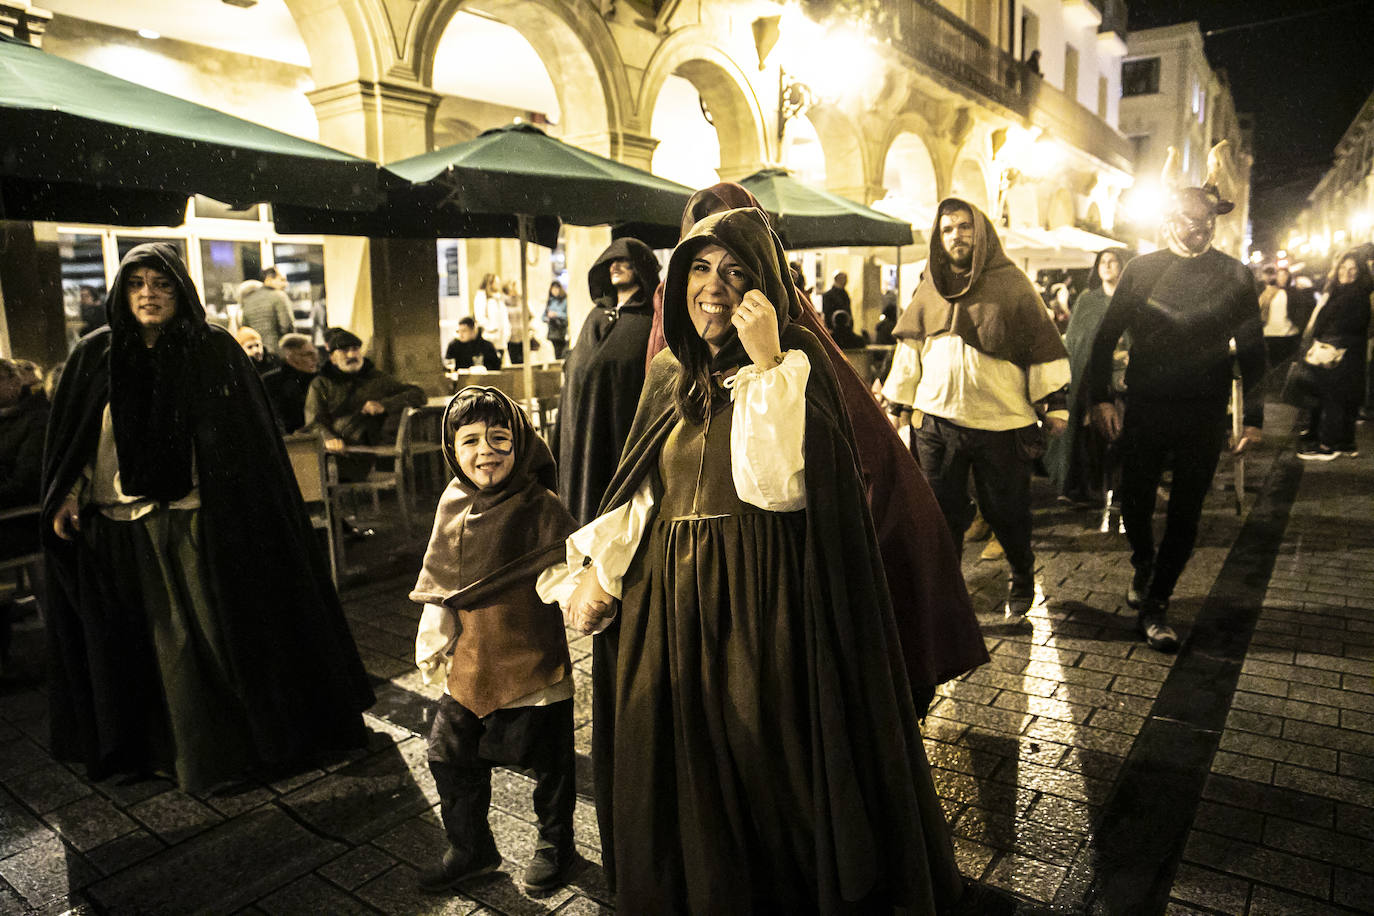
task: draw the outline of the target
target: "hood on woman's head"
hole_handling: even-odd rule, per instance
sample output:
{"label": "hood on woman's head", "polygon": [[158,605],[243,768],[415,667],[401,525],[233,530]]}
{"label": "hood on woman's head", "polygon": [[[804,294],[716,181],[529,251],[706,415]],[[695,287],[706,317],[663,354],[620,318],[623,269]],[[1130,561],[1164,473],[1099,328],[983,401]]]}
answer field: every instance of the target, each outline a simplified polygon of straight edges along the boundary
{"label": "hood on woman's head", "polygon": [[177,248],[168,242],[153,242],[139,245],[132,249],[122,258],[115,277],[106,295],[105,308],[107,320],[112,330],[119,332],[137,329],[137,324],[129,307],[126,289],[127,278],[135,268],[150,267],[168,276],[178,290],[178,307],[173,322],[197,325],[206,324],[204,307]]}
{"label": "hood on woman's head", "polygon": [[[764,294],[777,310],[780,334],[791,318],[800,314],[801,303],[788,271],[781,243],[769,227],[766,215],[757,208],[749,207],[713,213],[695,224],[670,257],[664,295],[664,332],[668,345],[681,360],[690,339],[698,335],[688,313],[686,297],[687,278],[693,259],[705,246],[718,245],[726,250],[750,276],[752,286]],[[741,364],[746,359],[742,346],[735,337],[721,352],[721,357]]]}
{"label": "hood on woman's head", "polygon": [[722,182],[710,187],[699,190],[692,195],[684,209],[679,238],[684,239],[689,235],[696,224],[709,215],[727,210],[753,207],[761,209],[761,205],[752,193],[742,186],[733,182]]}

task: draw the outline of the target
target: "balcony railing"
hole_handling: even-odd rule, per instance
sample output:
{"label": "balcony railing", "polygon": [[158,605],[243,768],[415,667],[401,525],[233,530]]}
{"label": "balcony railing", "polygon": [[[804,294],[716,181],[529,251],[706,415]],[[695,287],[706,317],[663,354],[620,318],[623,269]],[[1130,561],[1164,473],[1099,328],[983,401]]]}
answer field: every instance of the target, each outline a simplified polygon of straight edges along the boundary
{"label": "balcony railing", "polygon": [[882,4],[879,21],[896,48],[956,82],[975,91],[990,100],[1024,117],[1028,115],[1029,105],[1023,87],[1024,65],[963,20],[945,9],[935,0],[906,0],[902,2]]}

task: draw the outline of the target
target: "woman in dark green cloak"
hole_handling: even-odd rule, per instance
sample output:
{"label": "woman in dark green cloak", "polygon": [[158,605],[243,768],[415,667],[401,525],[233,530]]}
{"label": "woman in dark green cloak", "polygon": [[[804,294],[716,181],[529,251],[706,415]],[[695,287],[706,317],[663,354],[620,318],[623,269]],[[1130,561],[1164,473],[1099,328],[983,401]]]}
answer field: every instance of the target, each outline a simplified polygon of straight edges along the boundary
{"label": "woman in dark green cloak", "polygon": [[1130,255],[1122,247],[1102,250],[1096,257],[1086,289],[1078,296],[1073,305],[1064,338],[1070,361],[1071,379],[1068,398],[1070,415],[1065,434],[1051,439],[1045,458],[1046,466],[1059,494],[1068,501],[1076,503],[1098,503],[1103,497],[1104,480],[1108,467],[1108,444],[1087,421],[1086,388],[1082,385],[1096,333]]}
{"label": "woman in dark green cloak", "polygon": [[634,913],[810,913],[935,912],[960,897],[961,883],[923,749],[897,640],[886,585],[838,385],[817,339],[788,319],[801,305],[787,277],[781,247],[759,210],[741,208],[703,218],[673,253],[666,280],[664,319],[668,350],[656,357],[603,514],[570,538],[570,555],[590,568],[569,605],[571,622],[591,633],[619,613],[611,668],[615,716],[594,726],[614,729],[610,796],[597,802],[610,808],[618,911]]}

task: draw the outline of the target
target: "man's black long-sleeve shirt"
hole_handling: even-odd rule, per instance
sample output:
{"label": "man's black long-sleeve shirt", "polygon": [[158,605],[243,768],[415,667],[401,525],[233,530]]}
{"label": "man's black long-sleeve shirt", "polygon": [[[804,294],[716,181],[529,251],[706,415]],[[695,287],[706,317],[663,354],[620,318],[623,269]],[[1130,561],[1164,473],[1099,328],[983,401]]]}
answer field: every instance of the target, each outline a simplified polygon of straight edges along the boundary
{"label": "man's black long-sleeve shirt", "polygon": [[[1089,391],[1093,404],[1111,400],[1110,382],[1113,350],[1124,331],[1131,335],[1129,363],[1126,372],[1127,399],[1203,403],[1213,407],[1228,402],[1232,377],[1229,343],[1234,337],[1244,388],[1248,393],[1260,383],[1265,371],[1265,353],[1257,294],[1250,272],[1240,261],[1213,249],[1194,258],[1183,258],[1166,249],[1132,259],[1125,270],[1095,338],[1088,370]],[[1247,410],[1246,425],[1262,426],[1262,405]]]}

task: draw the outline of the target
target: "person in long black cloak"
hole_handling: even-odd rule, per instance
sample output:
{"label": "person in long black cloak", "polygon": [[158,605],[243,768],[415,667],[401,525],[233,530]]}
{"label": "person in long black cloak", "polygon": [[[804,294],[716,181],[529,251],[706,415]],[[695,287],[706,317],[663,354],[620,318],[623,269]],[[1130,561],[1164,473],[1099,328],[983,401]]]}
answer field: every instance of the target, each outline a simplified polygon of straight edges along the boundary
{"label": "person in long black cloak", "polygon": [[583,323],[576,344],[566,358],[556,426],[550,444],[559,466],[559,494],[580,525],[594,518],[614,472],[631,425],[645,377],[645,355],[653,318],[652,295],[658,284],[659,267],[651,249],[634,238],[614,240],[588,271],[588,288],[596,307]]}
{"label": "person in long black cloak", "polygon": [[96,780],[112,773],[170,773],[186,790],[204,790],[255,773],[273,774],[359,746],[366,736],[360,713],[375,701],[304,508],[260,378],[231,334],[206,322],[203,306],[176,250],[163,242],[138,246],[125,257],[105,302],[109,325],[85,337],[72,353],[55,395],[45,453],[42,522],[47,565],[52,753],[61,760],[82,762]]}
{"label": "person in long black cloak", "polygon": [[597,671],[613,683],[615,732],[610,796],[596,799],[613,821],[616,910],[629,913],[815,913],[934,912],[958,899],[963,888],[922,745],[875,536],[839,386],[817,338],[790,320],[802,306],[785,271],[782,250],[760,210],[728,210],[703,219],[673,253],[665,289],[664,327],[669,349],[654,359],[625,451],[600,517],[569,538],[569,558],[588,557],[567,614],[574,627],[593,633],[617,610],[614,662]]}

